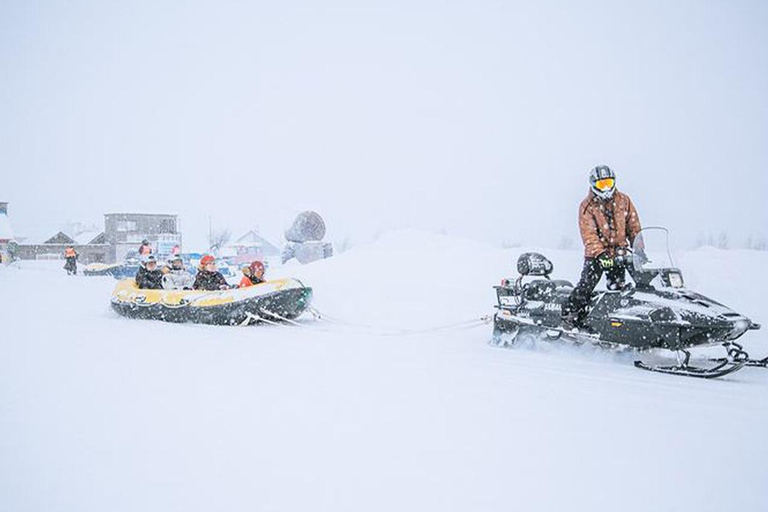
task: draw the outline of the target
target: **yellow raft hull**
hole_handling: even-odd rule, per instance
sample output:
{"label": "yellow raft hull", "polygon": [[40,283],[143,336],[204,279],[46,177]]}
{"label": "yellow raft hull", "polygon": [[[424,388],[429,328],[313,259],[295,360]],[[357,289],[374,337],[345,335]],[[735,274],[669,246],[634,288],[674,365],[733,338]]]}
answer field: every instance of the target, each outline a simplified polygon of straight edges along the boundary
{"label": "yellow raft hull", "polygon": [[295,318],[302,314],[310,305],[312,297],[312,289],[303,285],[300,281],[293,279],[280,279],[245,288],[219,291],[183,290],[155,290],[139,289],[133,279],[123,279],[116,284],[111,300],[111,307],[121,315],[132,318],[159,320],[174,322],[189,322],[220,325],[248,324],[259,320],[276,321]]}

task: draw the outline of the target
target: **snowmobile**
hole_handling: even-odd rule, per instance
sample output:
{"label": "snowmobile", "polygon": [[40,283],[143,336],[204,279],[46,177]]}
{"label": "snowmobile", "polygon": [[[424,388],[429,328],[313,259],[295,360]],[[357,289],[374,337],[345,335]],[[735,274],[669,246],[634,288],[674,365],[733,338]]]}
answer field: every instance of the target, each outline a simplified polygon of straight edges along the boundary
{"label": "snowmobile", "polygon": [[89,276],[110,276],[116,279],[122,279],[130,277],[134,277],[139,268],[139,263],[132,263],[126,262],[114,264],[92,263],[86,266],[83,271],[84,275]]}
{"label": "snowmobile", "polygon": [[[668,243],[668,231],[664,228],[645,228],[635,239],[633,247],[620,256],[634,282],[625,284],[616,290],[597,291],[593,293],[588,310],[579,328],[572,328],[563,322],[562,310],[574,287],[569,281],[550,279],[554,264],[540,253],[521,254],[517,262],[518,278],[506,279],[498,286],[493,341],[497,346],[509,346],[522,337],[555,340],[560,339],[578,344],[589,343],[608,348],[633,349],[638,352],[665,349],[676,353],[675,364],[654,364],[636,360],[635,367],[650,371],[702,378],[720,377],[750,366],[768,367],[768,358],[753,360],[736,341],[747,331],[761,329],[759,324],[719,303],[685,287],[682,272],[673,263]],[[718,345],[726,349],[726,357],[708,360],[705,366],[691,363],[691,349]]]}
{"label": "snowmobile", "polygon": [[111,306],[117,313],[130,318],[161,320],[171,322],[188,322],[219,325],[245,325],[260,323],[276,323],[293,320],[309,308],[312,297],[312,288],[304,286],[301,282],[295,279],[278,279],[245,288],[216,291],[192,290],[161,290],[139,289],[134,279],[124,279],[117,283],[112,295]]}

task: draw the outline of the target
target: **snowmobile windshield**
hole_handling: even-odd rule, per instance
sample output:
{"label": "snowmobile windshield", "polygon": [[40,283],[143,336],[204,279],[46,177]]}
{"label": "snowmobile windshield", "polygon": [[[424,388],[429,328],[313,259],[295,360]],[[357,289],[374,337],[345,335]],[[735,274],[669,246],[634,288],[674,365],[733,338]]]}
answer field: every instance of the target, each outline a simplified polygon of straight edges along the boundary
{"label": "snowmobile windshield", "polygon": [[643,270],[676,268],[670,248],[668,230],[660,227],[649,227],[643,229],[636,237],[633,243],[633,264],[636,269]]}

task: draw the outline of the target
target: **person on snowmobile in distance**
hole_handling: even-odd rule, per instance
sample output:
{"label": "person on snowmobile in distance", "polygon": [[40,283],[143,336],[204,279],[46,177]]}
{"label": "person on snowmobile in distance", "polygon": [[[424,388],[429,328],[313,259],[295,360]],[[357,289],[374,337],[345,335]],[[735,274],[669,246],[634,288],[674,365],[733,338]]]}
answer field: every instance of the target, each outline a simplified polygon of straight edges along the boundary
{"label": "person on snowmobile in distance", "polygon": [[579,209],[579,227],[585,250],[585,259],[580,279],[562,310],[563,321],[569,328],[582,326],[592,294],[602,275],[606,273],[608,290],[618,290],[624,287],[626,263],[622,256],[626,254],[626,249],[631,246],[642,228],[637,211],[629,196],[616,189],[616,177],[614,171],[607,166],[601,165],[592,169],[589,178],[591,188],[589,194],[581,203]]}
{"label": "person on snowmobile in distance", "polygon": [[177,254],[171,257],[165,270],[162,280],[164,289],[183,290],[191,290],[194,279],[192,275],[186,271],[183,261],[180,255]]}
{"label": "person on snowmobile in distance", "polygon": [[142,258],[142,263],[136,274],[135,279],[137,286],[141,289],[163,289],[163,272],[158,268],[156,258],[152,255],[147,255]]}
{"label": "person on snowmobile in distance", "polygon": [[138,253],[140,257],[152,254],[152,248],[148,240],[144,239],[141,244],[138,250]]}
{"label": "person on snowmobile in distance", "polygon": [[249,265],[242,268],[242,272],[244,275],[239,284],[240,289],[265,282],[264,276],[265,272],[264,264],[260,261],[256,260]]}
{"label": "person on snowmobile in distance", "polygon": [[204,290],[211,291],[224,290],[232,288],[226,281],[223,275],[217,270],[214,256],[210,255],[205,255],[200,261],[200,265],[193,285],[193,289],[198,290]]}
{"label": "person on snowmobile in distance", "polygon": [[67,272],[68,275],[77,275],[77,264],[78,254],[72,245],[66,247],[64,254],[66,262],[65,263],[64,268]]}

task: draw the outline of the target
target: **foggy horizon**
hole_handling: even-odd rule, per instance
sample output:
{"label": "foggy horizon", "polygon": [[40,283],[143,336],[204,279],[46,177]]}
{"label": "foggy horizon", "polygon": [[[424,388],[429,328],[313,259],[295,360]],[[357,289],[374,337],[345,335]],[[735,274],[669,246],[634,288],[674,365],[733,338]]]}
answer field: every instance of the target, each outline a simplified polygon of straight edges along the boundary
{"label": "foggy horizon", "polygon": [[768,34],[768,6],[760,2],[657,2],[618,6],[605,2],[527,4],[484,1],[465,5],[448,1],[262,4],[177,2],[120,4],[81,2],[2,2],[0,8],[0,162],[3,177],[0,201],[7,201],[17,236],[41,236],[65,221],[103,226],[103,214],[117,211],[179,214],[186,249],[205,246],[210,222],[235,236],[257,226],[271,240],[282,243],[282,231],[299,211],[313,209],[325,216],[331,241],[364,242],[391,228],[418,228],[499,244],[504,241],[552,246],[565,237],[578,242],[576,210],[588,191],[588,171],[603,163],[616,170],[618,188],[632,196],[644,225],[666,225],[679,246],[688,246],[701,234],[727,232],[732,247],[741,247],[748,236],[766,237],[768,168]]}

